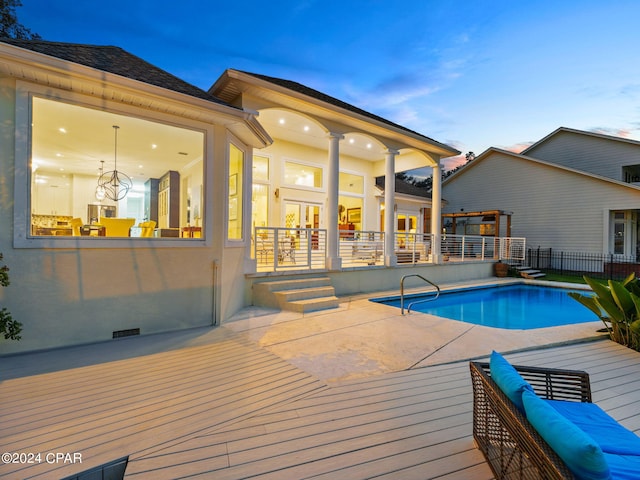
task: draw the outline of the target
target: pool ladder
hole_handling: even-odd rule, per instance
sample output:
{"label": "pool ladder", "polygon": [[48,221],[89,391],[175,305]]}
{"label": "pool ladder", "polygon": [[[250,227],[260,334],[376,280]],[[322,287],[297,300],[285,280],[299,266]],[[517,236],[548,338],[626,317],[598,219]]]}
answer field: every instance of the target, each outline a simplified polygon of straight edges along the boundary
{"label": "pool ladder", "polygon": [[435,300],[439,297],[440,293],[440,287],[436,284],[422,276],[418,274],[409,274],[411,275],[406,275],[401,278],[400,287],[400,300],[401,312],[403,316],[405,314],[404,309],[404,282],[406,278],[417,277],[436,288],[436,296],[416,301],[409,304],[407,308],[407,313],[410,313],[411,307],[416,304]]}

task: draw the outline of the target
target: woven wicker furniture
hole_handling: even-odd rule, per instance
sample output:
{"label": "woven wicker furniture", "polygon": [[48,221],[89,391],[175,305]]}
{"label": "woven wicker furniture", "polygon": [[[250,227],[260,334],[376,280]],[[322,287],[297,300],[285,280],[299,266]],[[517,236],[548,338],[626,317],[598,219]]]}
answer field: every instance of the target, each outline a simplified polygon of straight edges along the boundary
{"label": "woven wicker furniture", "polygon": [[[573,475],[565,464],[537,432],[521,412],[507,397],[490,377],[489,363],[470,362],[470,366],[473,391],[473,435],[477,446],[483,453],[497,479],[574,479]],[[545,399],[584,402],[592,402],[589,376],[586,372],[578,371],[519,366],[513,365],[519,374],[530,383],[537,395]]]}

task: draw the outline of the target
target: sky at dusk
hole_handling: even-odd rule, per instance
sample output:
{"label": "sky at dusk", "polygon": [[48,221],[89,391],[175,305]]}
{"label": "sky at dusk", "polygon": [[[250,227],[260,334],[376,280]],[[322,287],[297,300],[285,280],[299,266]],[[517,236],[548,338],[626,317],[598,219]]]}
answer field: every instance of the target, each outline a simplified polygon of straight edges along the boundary
{"label": "sky at dusk", "polygon": [[[297,81],[450,145],[465,153],[471,150],[477,154],[492,146],[519,151],[561,126],[640,139],[640,1],[561,0],[495,1],[475,0],[303,0],[295,1],[115,0],[100,2],[85,0],[24,0],[16,11],[19,22],[46,40],[120,47],[206,91],[227,67]],[[448,159],[445,169],[456,164]]]}

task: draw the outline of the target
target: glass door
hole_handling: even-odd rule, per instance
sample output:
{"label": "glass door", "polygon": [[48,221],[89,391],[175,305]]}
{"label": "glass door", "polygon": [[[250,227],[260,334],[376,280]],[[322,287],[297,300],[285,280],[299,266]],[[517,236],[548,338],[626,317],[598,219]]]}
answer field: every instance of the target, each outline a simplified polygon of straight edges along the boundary
{"label": "glass door", "polygon": [[410,213],[399,212],[397,216],[397,238],[398,248],[403,249],[406,245],[415,241],[415,234],[417,233],[418,217],[417,215]]}

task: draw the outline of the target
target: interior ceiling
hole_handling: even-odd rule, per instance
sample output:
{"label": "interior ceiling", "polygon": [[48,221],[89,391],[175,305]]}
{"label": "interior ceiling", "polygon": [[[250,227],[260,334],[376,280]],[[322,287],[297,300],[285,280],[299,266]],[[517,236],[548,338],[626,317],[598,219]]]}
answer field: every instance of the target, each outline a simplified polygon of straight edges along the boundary
{"label": "interior ceiling", "polygon": [[169,170],[178,170],[193,162],[203,160],[204,134],[200,132],[89,108],[37,98],[33,100],[32,163],[37,175],[56,174],[81,174],[98,177],[101,161],[104,161],[104,171],[113,171],[115,156],[115,125],[119,127],[117,131],[117,169],[128,175],[139,185],[150,178],[159,178]]}

